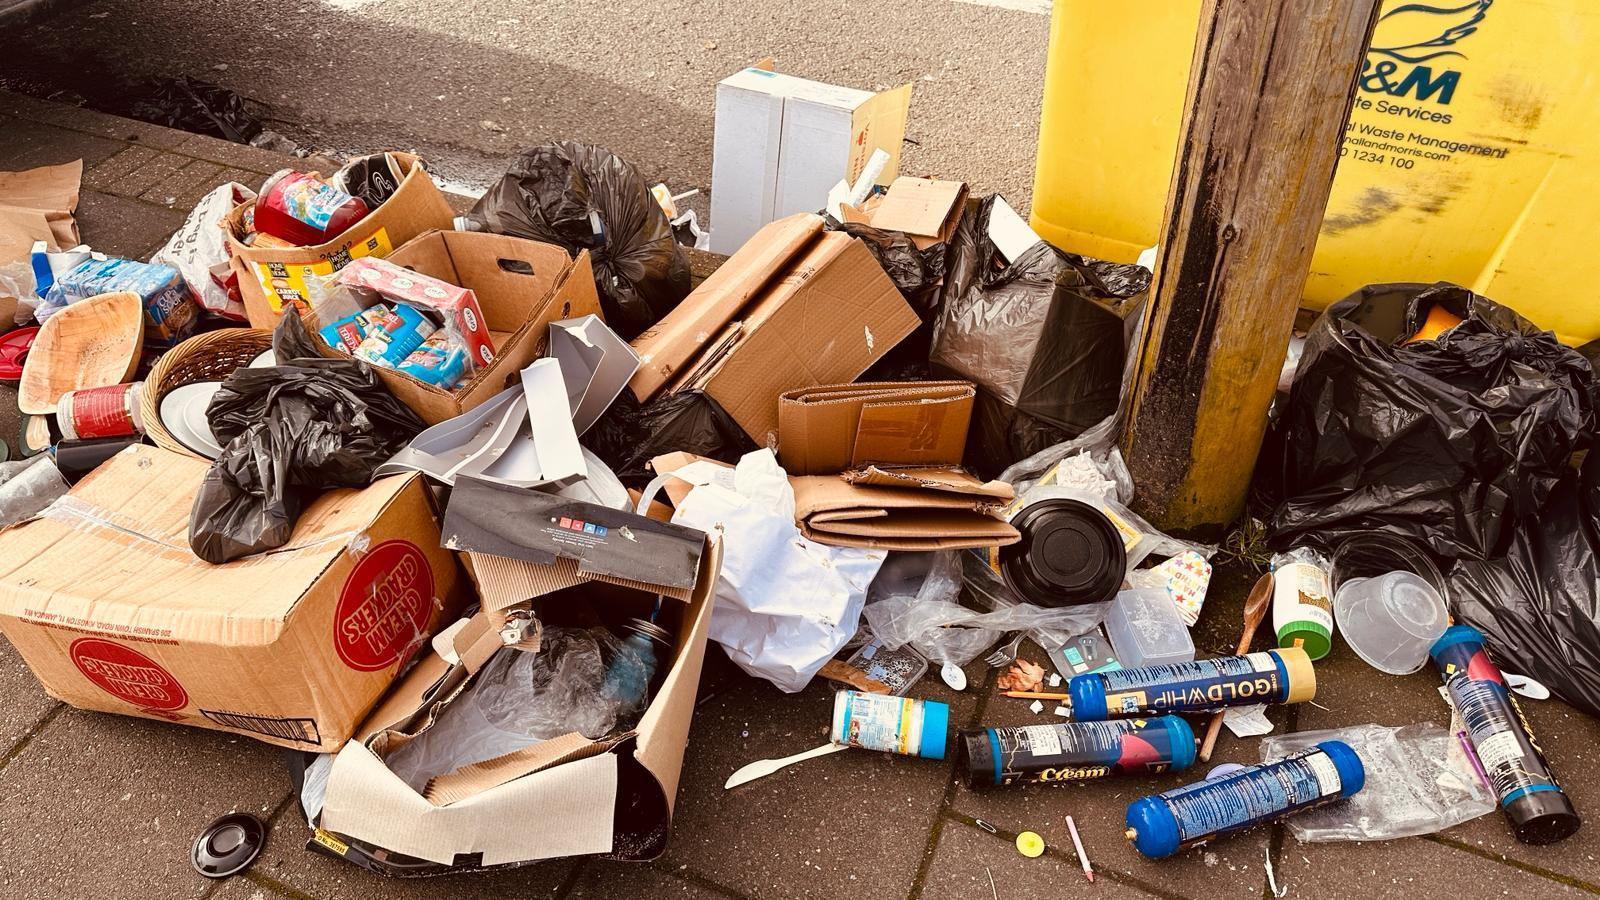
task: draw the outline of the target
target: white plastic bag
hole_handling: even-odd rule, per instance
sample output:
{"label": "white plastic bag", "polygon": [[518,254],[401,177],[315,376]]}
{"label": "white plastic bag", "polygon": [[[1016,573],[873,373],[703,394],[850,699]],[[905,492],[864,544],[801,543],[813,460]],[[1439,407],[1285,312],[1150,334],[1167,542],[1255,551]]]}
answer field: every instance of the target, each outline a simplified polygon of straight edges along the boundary
{"label": "white plastic bag", "polygon": [[255,199],[255,193],[243,185],[231,182],[216,187],[202,198],[191,211],[183,224],[149,261],[169,265],[179,272],[208,312],[244,322],[246,315],[242,302],[232,297],[212,273],[221,273],[223,278],[233,277],[227,266],[229,258],[224,233],[219,223],[235,206]]}
{"label": "white plastic bag", "polygon": [[672,522],[723,535],[723,558],[709,634],[741,668],[791,693],[801,691],[816,673],[856,633],[867,590],[887,555],[884,551],[828,547],[803,538],[794,521],[794,497],[786,475],[769,449],[744,455],[729,480],[727,470],[710,463],[693,463],[672,474],[695,485],[678,507]]}

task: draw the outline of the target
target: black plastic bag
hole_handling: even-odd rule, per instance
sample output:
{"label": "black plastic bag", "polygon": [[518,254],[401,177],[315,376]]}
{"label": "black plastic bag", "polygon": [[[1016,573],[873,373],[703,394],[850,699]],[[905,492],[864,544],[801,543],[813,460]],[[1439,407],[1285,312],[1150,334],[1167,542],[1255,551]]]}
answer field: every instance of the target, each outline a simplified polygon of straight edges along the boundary
{"label": "black plastic bag", "polygon": [[675,451],[684,451],[722,462],[734,463],[744,454],[758,449],[757,445],[716,401],[702,391],[682,390],[659,397],[641,407],[631,389],[625,389],[600,420],[579,441],[609,466],[624,485],[636,489],[644,487],[655,475],[647,466],[656,456]]}
{"label": "black plastic bag", "polygon": [[375,468],[398,451],[425,427],[421,419],[389,391],[367,364],[352,358],[322,358],[298,315],[284,315],[272,340],[278,366],[261,368],[239,368],[228,378],[207,407],[208,420],[223,451],[205,476],[192,508],[189,535],[191,549],[202,559],[216,564],[282,546],[289,538],[303,505],[323,489],[366,486]]}
{"label": "black plastic bag", "polygon": [[981,475],[990,478],[1011,464],[1049,446],[1068,440],[1117,410],[1128,336],[1136,325],[1150,275],[1143,267],[1098,261],[1064,253],[1041,241],[1008,264],[988,236],[988,222],[997,195],[985,198],[963,218],[947,246],[945,283],[930,356],[934,371],[973,381],[979,387],[979,400],[964,462]]}
{"label": "black plastic bag", "polygon": [[1568,470],[1537,515],[1519,522],[1506,557],[1489,561],[1464,560],[1447,575],[1447,593],[1456,618],[1484,632],[1502,668],[1535,678],[1571,705],[1600,718],[1600,456],[1591,450],[1580,473]]}
{"label": "black plastic bag", "polygon": [[247,143],[263,130],[260,119],[265,113],[265,107],[219,85],[184,76],[156,81],[149,84],[148,95],[132,103],[130,113],[136,118],[159,125],[220,138],[238,143]]}
{"label": "black plastic bag", "polygon": [[691,290],[689,262],[673,235],[672,227],[637,168],[604,149],[575,142],[558,142],[528,150],[512,161],[505,175],[485,192],[468,216],[488,231],[561,245],[573,254],[588,249],[605,321],[621,337],[631,340],[671,311]]}
{"label": "black plastic bag", "polygon": [[[1272,545],[1283,548],[1307,541],[1327,548],[1350,534],[1381,531],[1415,539],[1446,560],[1502,556],[1510,542],[1513,523],[1538,511],[1565,474],[1572,454],[1588,445],[1594,422],[1594,376],[1586,359],[1514,312],[1457,285],[1372,285],[1331,306],[1310,330],[1280,428],[1276,460],[1262,459],[1263,476],[1278,478],[1283,499],[1267,521]],[[1437,304],[1465,321],[1435,339],[1406,343]]]}

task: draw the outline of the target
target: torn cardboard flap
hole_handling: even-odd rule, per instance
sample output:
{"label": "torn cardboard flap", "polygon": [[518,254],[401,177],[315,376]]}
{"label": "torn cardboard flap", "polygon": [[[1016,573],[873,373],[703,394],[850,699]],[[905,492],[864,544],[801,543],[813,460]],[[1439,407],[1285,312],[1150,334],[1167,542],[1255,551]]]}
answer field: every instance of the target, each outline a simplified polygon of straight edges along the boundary
{"label": "torn cardboard flap", "polygon": [[875,209],[870,212],[870,226],[880,229],[903,232],[911,236],[918,249],[924,249],[949,239],[960,219],[968,192],[967,183],[958,181],[946,181],[902,176],[896,179]]}
{"label": "torn cardboard flap", "polygon": [[687,588],[695,585],[706,535],[697,530],[651,519],[633,513],[538,492],[510,490],[470,479],[459,479],[446,512],[443,544],[451,550],[472,551],[549,566],[564,558],[578,562],[578,574],[603,576],[667,588]]}
{"label": "torn cardboard flap", "polygon": [[998,516],[1004,500],[1014,495],[1010,486],[1000,482],[983,483],[960,470],[921,469],[891,470],[874,468],[841,476],[802,476],[789,479],[795,491],[796,515],[803,535],[821,544],[879,549],[923,551],[1004,546],[1020,541],[1020,532]]}
{"label": "torn cardboard flap", "polygon": [[976,390],[968,381],[867,383],[823,386],[788,391],[779,397],[779,455],[784,466],[792,475],[831,474],[869,464],[953,466],[959,464],[965,447]]}

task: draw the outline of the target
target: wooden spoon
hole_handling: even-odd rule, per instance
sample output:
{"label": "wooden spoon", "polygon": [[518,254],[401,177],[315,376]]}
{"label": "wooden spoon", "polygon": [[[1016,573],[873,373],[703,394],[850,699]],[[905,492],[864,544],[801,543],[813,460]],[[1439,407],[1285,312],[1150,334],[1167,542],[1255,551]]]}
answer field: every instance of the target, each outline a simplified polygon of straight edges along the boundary
{"label": "wooden spoon", "polygon": [[[1243,615],[1243,631],[1235,655],[1241,655],[1248,652],[1255,633],[1270,607],[1273,596],[1274,578],[1272,572],[1267,572],[1256,582],[1246,600]],[[1213,712],[1198,757],[1201,762],[1208,762],[1211,756],[1223,722],[1224,711]]]}

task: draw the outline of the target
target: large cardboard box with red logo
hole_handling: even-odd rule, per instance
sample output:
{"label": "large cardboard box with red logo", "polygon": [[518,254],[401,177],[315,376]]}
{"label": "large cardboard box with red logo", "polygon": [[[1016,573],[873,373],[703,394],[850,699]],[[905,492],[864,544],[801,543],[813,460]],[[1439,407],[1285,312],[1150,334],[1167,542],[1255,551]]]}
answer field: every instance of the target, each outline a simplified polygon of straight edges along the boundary
{"label": "large cardboard box with red logo", "polygon": [[458,619],[463,587],[454,555],[440,548],[438,519],[420,475],[387,477],[364,489],[329,491],[305,508],[288,543],[279,550],[215,566],[195,558],[187,542],[189,512],[208,463],[154,447],[135,445],[102,466],[36,519],[0,533],[0,627],[51,695],[80,708],[159,719],[236,733],[283,746],[320,752],[337,750],[440,624]]}

